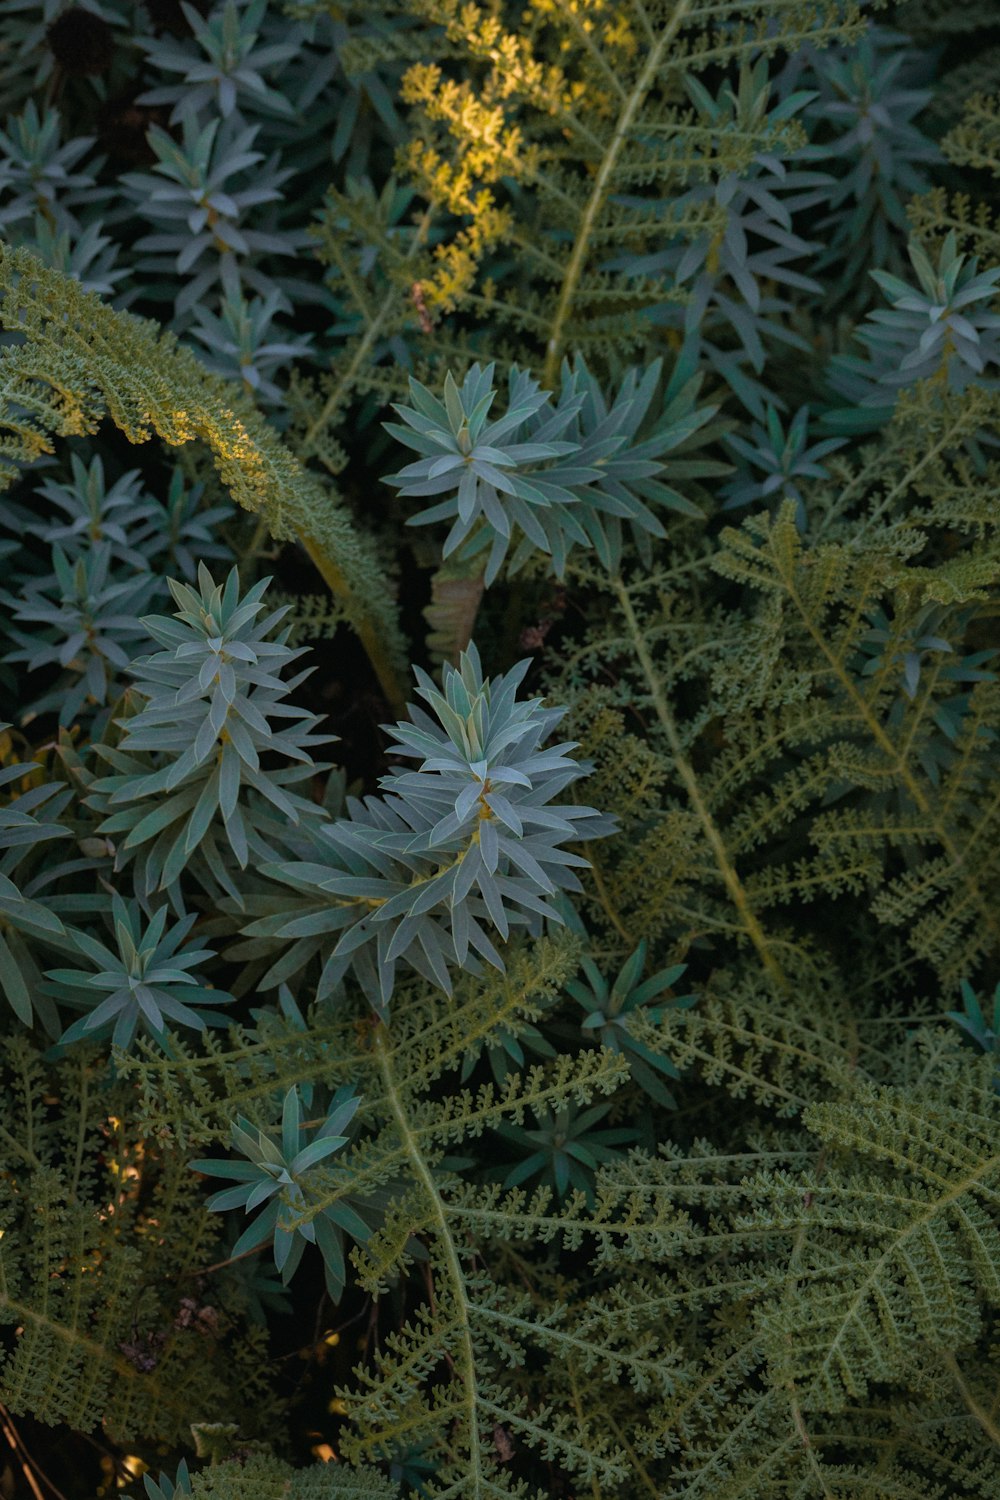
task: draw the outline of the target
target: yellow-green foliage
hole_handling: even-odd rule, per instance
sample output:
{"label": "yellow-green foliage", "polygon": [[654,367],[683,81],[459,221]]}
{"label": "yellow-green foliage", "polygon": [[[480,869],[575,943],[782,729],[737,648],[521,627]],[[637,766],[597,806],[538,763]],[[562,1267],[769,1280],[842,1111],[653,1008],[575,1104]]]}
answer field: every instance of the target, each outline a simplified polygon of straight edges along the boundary
{"label": "yellow-green foliage", "polygon": [[[102,986],[100,943],[117,941],[126,1001],[144,986],[131,932],[113,931],[111,892],[133,902],[131,848],[162,833],[178,780],[154,741],[126,753],[141,703],[135,686],[59,733],[25,714],[1,739],[0,935],[21,964],[39,1025],[3,1013],[0,1149],[0,1410],[143,1458],[152,1500],[392,1500],[995,1500],[1000,1493],[1000,805],[999,241],[994,173],[1000,84],[940,128],[948,170],[908,206],[914,272],[952,256],[939,293],[862,291],[858,305],[914,344],[892,370],[862,359],[830,283],[813,279],[814,182],[791,214],[802,272],[768,260],[758,219],[743,279],[727,213],[738,191],[809,163],[794,68],[827,43],[850,48],[872,17],[836,0],[406,1],[369,26],[353,7],[297,0],[295,14],[333,25],[352,150],[309,227],[328,297],[303,315],[325,351],[293,377],[277,430],[238,386],[206,371],[176,333],[109,305],[26,250],[0,246],[0,441],[14,534],[44,517],[31,466],[73,438],[201,446],[234,499],[269,531],[294,643],[321,642],[313,680],[268,687],[337,715],[326,767],[304,756],[308,816],[293,824],[266,779],[246,793],[275,858],[230,860],[225,839],[160,891],[151,875],[135,928],[190,915],[202,989],[224,990],[229,1024],[103,1052],[57,1041],[53,1002]],[[379,480],[406,461],[378,426],[390,401],[443,399],[456,442],[429,486],[470,458],[457,384],[473,362],[528,371],[549,390],[579,354],[609,403],[631,365],[701,378],[713,421],[692,427],[669,476],[681,500],[643,554],[627,534],[608,567],[577,537],[558,579],[540,550],[489,586],[468,556],[442,561],[443,525],[400,542],[417,507]],[[499,835],[486,763],[511,771],[488,737],[514,724],[514,690],[450,676],[449,734],[387,771],[371,721],[405,701],[404,662],[452,660],[474,636],[490,674],[534,655],[524,695],[561,706],[581,801],[613,819],[579,844],[581,892],[511,864],[502,894],[536,901],[490,953],[436,983],[428,888],[452,878],[449,918],[462,910],[461,867]],[[192,701],[209,729],[191,858],[224,801],[213,692],[236,659],[245,704],[282,653],[264,628],[220,667],[207,581],[169,671],[211,667],[144,721],[149,735]],[[892,14],[918,43],[987,33],[997,8],[911,0]],[[349,907],[351,950],[428,942],[372,1004],[339,945]],[[268,1203],[305,1256],[285,1289],[277,1229],[245,1257],[236,1241]],[[474,831],[456,855],[436,797],[450,774]],[[782,443],[805,405],[823,459],[795,470]],[[564,453],[478,456],[541,486]],[[695,247],[699,286],[636,266]],[[341,623],[358,635],[380,679],[352,670]],[[380,138],[371,124],[391,86],[401,134]],[[769,485],[746,458],[777,432]],[[260,577],[260,535],[241,558],[244,594]],[[905,380],[937,346],[942,318],[950,330],[933,375]],[[671,1094],[645,1087],[636,1056],[659,1064]],[[723,482],[734,468],[754,496],[741,511]],[[333,593],[325,602],[294,548],[300,542]],[[976,276],[975,322],[950,300]],[[742,313],[761,344],[759,365],[739,345]],[[125,834],[130,776],[148,799]],[[344,1249],[342,1300],[322,1271]],[[51,824],[35,795],[58,781]],[[586,957],[595,1009],[574,982]]]}
{"label": "yellow-green foliage", "polygon": [[69,278],[44,266],[31,253],[0,246],[0,315],[5,329],[23,337],[0,355],[0,450],[8,483],[19,474],[19,466],[53,450],[52,437],[95,433],[106,416],[134,443],[145,443],[154,434],[171,447],[197,440],[208,446],[220,477],[240,505],[263,518],[275,539],[300,538],[380,667],[391,702],[401,698],[398,674],[403,647],[389,589],[371,548],[330,486],[303,469],[244,395],[206,370],[191,352],[153,322],[111,310]]}

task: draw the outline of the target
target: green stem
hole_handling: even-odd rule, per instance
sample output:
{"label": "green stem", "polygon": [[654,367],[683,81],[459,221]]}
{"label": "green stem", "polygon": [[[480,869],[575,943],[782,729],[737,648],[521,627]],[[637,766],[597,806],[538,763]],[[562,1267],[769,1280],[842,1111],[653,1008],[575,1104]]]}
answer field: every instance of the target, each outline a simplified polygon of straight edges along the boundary
{"label": "green stem", "polygon": [[625,99],[612,137],[598,168],[593,187],[578,227],[575,242],[565,273],[548,342],[541,383],[543,388],[554,389],[565,343],[566,326],[590,248],[590,242],[620,155],[628,140],[637,115],[661,68],[665,54],[674,41],[691,8],[692,0],[676,0],[672,16],[649,51],[646,61],[634,86]]}
{"label": "green stem", "polygon": [[[357,373],[362,367],[396,304],[392,296],[386,296],[377,312],[368,321],[363,335],[354,350],[347,366],[330,392],[323,406],[306,431],[298,448],[304,459],[311,455],[317,436],[328,423],[350,389]],[[375,671],[382,690],[394,715],[401,718],[406,713],[406,695],[397,673],[391,654],[375,626],[365,617],[354,626]],[[351,596],[342,573],[332,558],[312,539],[301,536],[305,549],[334,596],[347,601]],[[425,210],[403,260],[403,265],[413,260],[424,241],[436,207],[432,202]],[[333,468],[326,460],[322,460],[327,468]]]}
{"label": "green stem", "polygon": [[612,583],[625,619],[632,644],[646,680],[655,712],[666,737],[678,776],[684,787],[712,851],[718,870],[729,896],[739,915],[743,928],[757,952],[767,974],[779,989],[787,990],[788,981],[772,950],[772,946],[750,903],[749,899],[703,794],[695,771],[684,751],[682,740],[627,590],[621,579],[617,577]]}
{"label": "green stem", "polygon": [[396,1085],[386,1026],[380,1025],[374,1035],[373,1046],[383,1081],[386,1101],[390,1109],[413,1174],[425,1193],[431,1217],[451,1283],[460,1328],[461,1356],[459,1361],[468,1431],[469,1471],[469,1488],[464,1492],[470,1500],[485,1494],[484,1457],[478,1422],[479,1395],[476,1381],[475,1352],[471,1329],[471,1309],[466,1293],[465,1278],[445,1207],[432,1174],[408,1119],[404,1104]]}
{"label": "green stem", "polygon": [[581,844],[581,852],[589,861],[591,874],[601,906],[614,928],[630,948],[635,947],[635,942],[624,925],[619,914],[612,901],[597,861],[591,853],[589,845]]}
{"label": "green stem", "polygon": [[[406,695],[385,640],[369,617],[365,615],[352,623],[371,663],[392,713],[400,719],[406,716]],[[300,532],[300,539],[310,559],[334,596],[346,600],[352,600],[353,596],[342,571],[331,555],[310,537]]]}
{"label": "green stem", "polygon": [[[391,312],[395,311],[395,302],[391,296],[385,296],[379,309],[368,323],[364,333],[353,353],[348,367],[332,390],[319,413],[307,429],[299,446],[304,456],[308,456],[319,432],[328,422],[350,388],[356,371],[360,368],[372,346],[381,332]],[[425,210],[412,240],[402,261],[404,265],[413,260],[424,241],[433,216],[435,205],[432,201]]]}
{"label": "green stem", "polygon": [[[982,927],[992,934],[995,947],[1000,943],[1000,923],[996,910],[941,818],[935,816],[935,809],[900,749],[893,741],[837,652],[814,620],[796,588],[794,578],[786,572],[779,570],[779,576],[812,641],[826,661],[832,675],[847,696],[872,739],[885,756],[889,771],[897,773],[904,788],[939,843],[957,877],[964,882],[968,896],[968,904],[976,910]],[[980,826],[970,832],[970,845],[991,822],[981,808]]]}
{"label": "green stem", "polygon": [[972,1392],[953,1354],[945,1354],[944,1362],[967,1409],[986,1435],[995,1446],[1000,1448],[1000,1428]]}

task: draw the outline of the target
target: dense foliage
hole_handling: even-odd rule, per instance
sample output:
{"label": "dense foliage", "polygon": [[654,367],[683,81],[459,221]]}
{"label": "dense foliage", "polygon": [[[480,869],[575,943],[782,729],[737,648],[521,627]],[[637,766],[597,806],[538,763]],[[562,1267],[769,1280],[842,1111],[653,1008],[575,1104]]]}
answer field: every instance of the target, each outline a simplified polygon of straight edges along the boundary
{"label": "dense foliage", "polygon": [[1000,2],[890,0],[346,0],[11,0],[0,7],[0,1484],[3,1496],[237,1500],[613,1500],[995,1500],[1000,1491],[1000,594]]}

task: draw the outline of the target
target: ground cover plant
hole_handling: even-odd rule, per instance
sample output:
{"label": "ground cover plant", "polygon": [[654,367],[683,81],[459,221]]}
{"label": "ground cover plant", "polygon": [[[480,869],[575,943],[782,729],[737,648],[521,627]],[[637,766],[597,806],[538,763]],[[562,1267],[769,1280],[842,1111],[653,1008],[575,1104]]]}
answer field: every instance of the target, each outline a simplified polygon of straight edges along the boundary
{"label": "ground cover plant", "polygon": [[994,1500],[1000,1490],[1000,632],[1000,187],[1000,2],[811,0],[142,0],[8,0],[0,25],[0,1491],[33,1499],[376,1500],[635,1500]]}

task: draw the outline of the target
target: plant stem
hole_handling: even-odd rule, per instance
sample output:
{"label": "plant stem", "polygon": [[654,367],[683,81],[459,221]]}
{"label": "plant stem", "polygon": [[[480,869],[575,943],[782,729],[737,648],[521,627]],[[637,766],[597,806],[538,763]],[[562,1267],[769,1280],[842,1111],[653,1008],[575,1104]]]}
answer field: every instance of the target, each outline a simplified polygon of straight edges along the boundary
{"label": "plant stem", "polygon": [[727,892],[739,915],[743,928],[756,950],[769,977],[780,990],[788,990],[788,981],[772,950],[771,944],[750,904],[748,896],[705,799],[697,776],[685,752],[679,731],[626,587],[619,577],[612,584],[625,619],[632,645],[647,682],[654,709],[666,736],[677,774],[687,793],[693,809],[701,824]]}
{"label": "plant stem", "polygon": [[949,1353],[944,1356],[944,1362],[967,1409],[986,1435],[995,1446],[1000,1448],[1000,1428],[973,1394],[954,1356]]}
{"label": "plant stem", "polygon": [[636,117],[654,83],[668,49],[673,43],[687,16],[693,0],[676,0],[672,16],[650,48],[646,61],[634,86],[624,101],[613,135],[598,168],[593,187],[579,224],[573,249],[564,276],[548,342],[541,383],[543,388],[554,389],[565,342],[565,330],[590,247],[590,241],[620,154],[627,142]]}
{"label": "plant stem", "polygon": [[467,1418],[469,1464],[467,1500],[486,1495],[484,1458],[479,1428],[479,1394],[476,1379],[476,1362],[471,1330],[471,1310],[466,1293],[466,1282],[446,1211],[433,1176],[410,1124],[395,1079],[387,1028],[381,1024],[374,1034],[373,1048],[383,1080],[386,1101],[390,1109],[413,1174],[426,1194],[431,1217],[434,1223],[460,1321],[461,1356],[459,1360]]}
{"label": "plant stem", "polygon": [[[406,716],[406,697],[391,655],[387,649],[385,641],[367,615],[361,615],[350,621],[368,656],[392,713],[400,719]],[[347,601],[353,599],[345,577],[331,555],[323,550],[318,543],[305,534],[299,534],[303,547],[335,598]]]}

